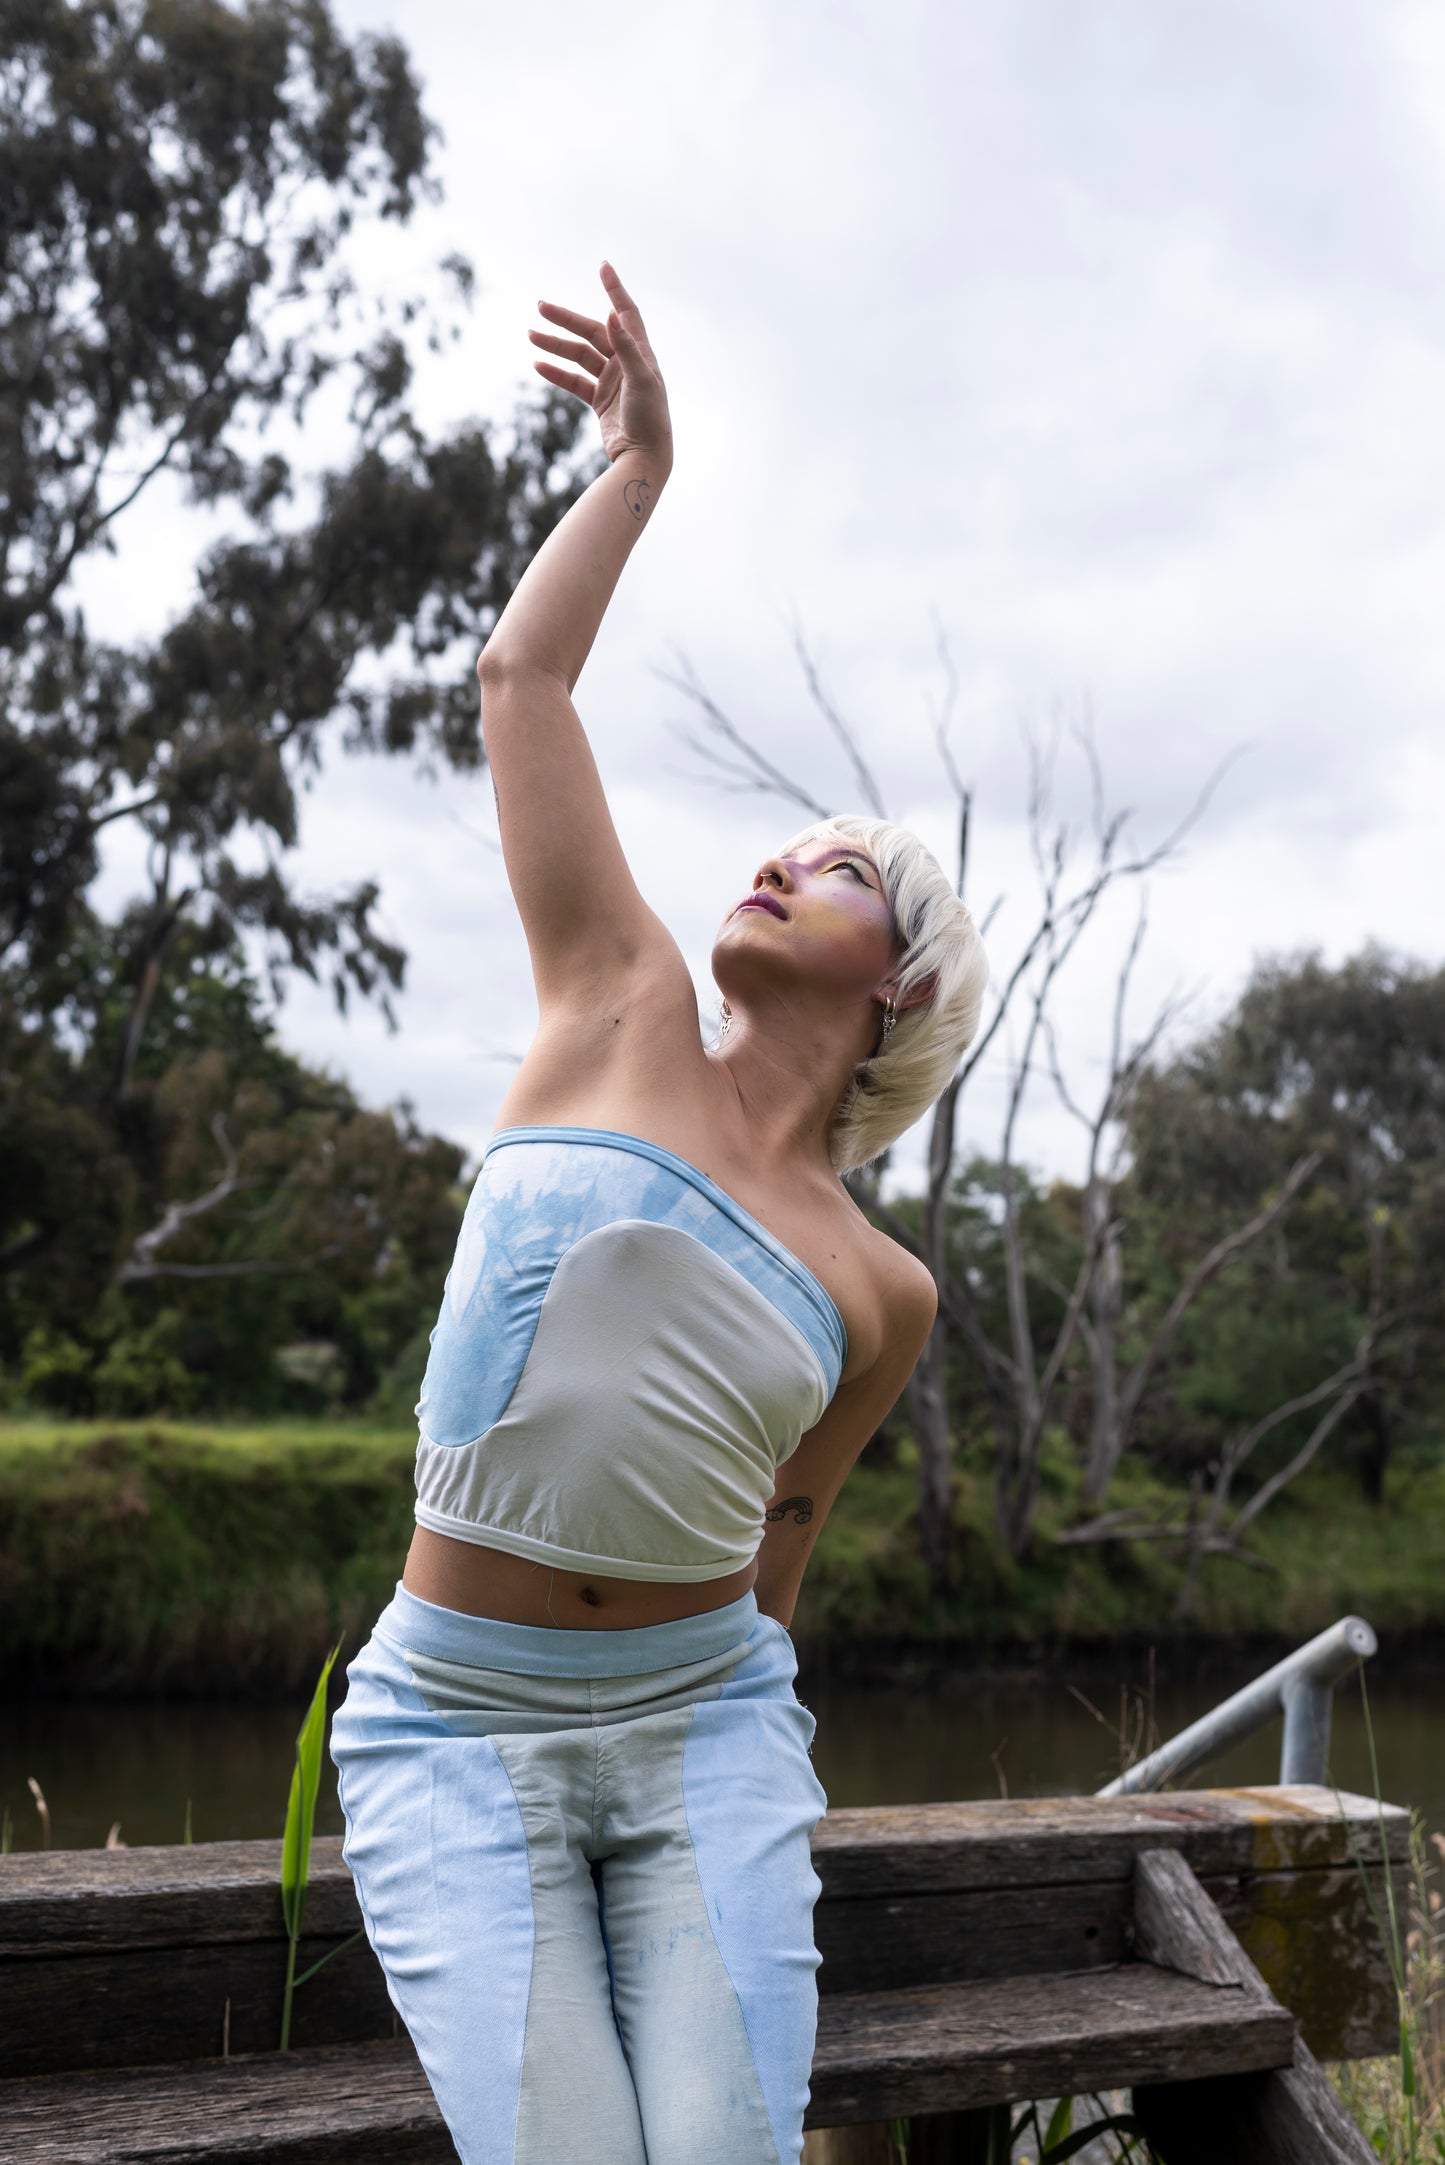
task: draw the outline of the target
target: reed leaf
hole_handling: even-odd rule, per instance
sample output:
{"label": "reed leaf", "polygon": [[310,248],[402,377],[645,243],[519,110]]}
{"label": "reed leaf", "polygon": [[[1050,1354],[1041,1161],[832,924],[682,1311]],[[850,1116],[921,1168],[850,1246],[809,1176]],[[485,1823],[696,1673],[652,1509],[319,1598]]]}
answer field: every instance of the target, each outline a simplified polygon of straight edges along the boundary
{"label": "reed leaf", "polygon": [[283,1911],[288,1935],[295,1941],[301,1935],[316,1803],[319,1788],[326,1719],[326,1700],[330,1673],[341,1648],[337,1642],[323,1664],[308,1711],[298,1734],[284,1834],[281,1878]]}
{"label": "reed leaf", "polygon": [[306,1717],[298,1734],[283,1843],[281,1891],[288,1946],[279,2050],[288,2051],[295,1989],[321,1965],[316,1963],[298,1980],[295,1963],[302,1931],[315,1812],[325,1735],[327,1690],[330,1674],[340,1650],[340,1640],[324,1661]]}

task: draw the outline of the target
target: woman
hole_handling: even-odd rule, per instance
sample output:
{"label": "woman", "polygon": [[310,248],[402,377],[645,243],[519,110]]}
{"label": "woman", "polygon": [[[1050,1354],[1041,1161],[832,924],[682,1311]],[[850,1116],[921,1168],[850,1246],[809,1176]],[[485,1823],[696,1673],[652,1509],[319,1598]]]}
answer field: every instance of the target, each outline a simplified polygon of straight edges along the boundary
{"label": "woman", "polygon": [[571,695],[625,561],[652,516],[673,464],[666,393],[639,314],[609,265],[605,321],[543,303],[539,373],[594,406],[610,462],[529,565],[479,661],[483,721],[507,867],[531,953],[541,1016],[469,1202],[421,1394],[416,1533],[397,1594],[356,1663],[332,1734],[353,1869],[369,1933],[465,2165],[783,2165],[798,2158],[817,2013],[809,1836],[823,1810],[787,1627],[810,1549],[850,1466],[900,1392],[932,1323],[936,1294],[925,1267],[867,1224],[840,1180],[914,1121],[944,1086],[976,1024],[986,966],[972,921],[921,844],[885,822],[842,819],[808,831],[761,866],[723,919],[712,961],[725,1006],[718,1046],[703,1049],[693,987],[677,946],[633,885]]}

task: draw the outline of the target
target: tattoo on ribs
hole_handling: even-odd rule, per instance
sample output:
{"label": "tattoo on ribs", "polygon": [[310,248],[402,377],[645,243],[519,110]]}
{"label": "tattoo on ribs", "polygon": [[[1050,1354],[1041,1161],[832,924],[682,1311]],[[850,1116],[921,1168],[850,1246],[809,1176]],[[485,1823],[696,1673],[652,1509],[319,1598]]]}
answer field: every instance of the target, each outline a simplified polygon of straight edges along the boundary
{"label": "tattoo on ribs", "polygon": [[641,521],[650,507],[651,484],[646,478],[633,478],[626,482],[623,493],[626,506],[635,519]]}
{"label": "tattoo on ribs", "polygon": [[802,1526],[810,1522],[814,1512],[813,1500],[805,1495],[797,1495],[782,1500],[766,1510],[765,1517],[769,1523],[781,1523],[791,1512],[795,1524]]}

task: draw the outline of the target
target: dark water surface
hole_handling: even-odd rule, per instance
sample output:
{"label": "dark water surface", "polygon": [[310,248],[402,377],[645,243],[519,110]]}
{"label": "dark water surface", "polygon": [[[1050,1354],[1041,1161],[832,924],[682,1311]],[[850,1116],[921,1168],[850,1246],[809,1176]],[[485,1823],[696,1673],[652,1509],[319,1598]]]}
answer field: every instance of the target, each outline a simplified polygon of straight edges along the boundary
{"label": "dark water surface", "polygon": [[[305,1704],[32,1704],[0,1709],[0,1806],[8,1807],[15,1848],[38,1848],[42,1830],[25,1778],[36,1777],[50,1806],[56,1847],[97,1846],[115,1821],[130,1845],[179,1842],[189,1799],[196,1841],[279,1835],[283,1828],[296,1733]],[[819,1718],[815,1763],[834,1806],[998,1796],[1002,1779],[1013,1796],[1077,1793],[1095,1789],[1119,1769],[1120,1686],[1094,1668],[1084,1680],[1049,1674],[971,1683],[960,1677],[886,1687],[802,1681],[802,1694]],[[1394,1673],[1385,1654],[1366,1672],[1385,1798],[1420,1809],[1434,1828],[1445,1829],[1445,1665]],[[1214,1705],[1267,1660],[1186,1681],[1160,1676],[1153,1705],[1156,1734],[1165,1738]],[[1332,1773],[1341,1787],[1370,1794],[1371,1778],[1359,1689],[1352,1681],[1337,1692]],[[1279,1724],[1197,1778],[1222,1787],[1278,1779]],[[340,1832],[341,1822],[328,1760],[318,1812],[318,1831]],[[1126,1719],[1138,1723],[1143,1691],[1131,1696]],[[1082,1705],[1073,1692],[1083,1691],[1110,1726]],[[1131,1681],[1144,1683],[1136,1662]]]}

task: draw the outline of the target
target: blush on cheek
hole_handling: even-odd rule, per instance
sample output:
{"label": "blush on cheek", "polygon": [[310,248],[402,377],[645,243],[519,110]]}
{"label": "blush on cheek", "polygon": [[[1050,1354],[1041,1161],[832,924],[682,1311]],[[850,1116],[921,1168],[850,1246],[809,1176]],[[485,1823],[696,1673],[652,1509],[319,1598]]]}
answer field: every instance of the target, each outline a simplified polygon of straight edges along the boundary
{"label": "blush on cheek", "polygon": [[815,936],[824,949],[841,960],[845,958],[857,959],[868,949],[886,950],[889,944],[886,929],[879,925],[866,897],[862,897],[856,902],[850,897],[841,897],[836,902],[830,896],[828,906],[816,906],[813,925]]}

